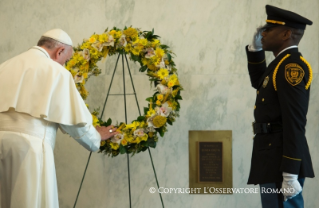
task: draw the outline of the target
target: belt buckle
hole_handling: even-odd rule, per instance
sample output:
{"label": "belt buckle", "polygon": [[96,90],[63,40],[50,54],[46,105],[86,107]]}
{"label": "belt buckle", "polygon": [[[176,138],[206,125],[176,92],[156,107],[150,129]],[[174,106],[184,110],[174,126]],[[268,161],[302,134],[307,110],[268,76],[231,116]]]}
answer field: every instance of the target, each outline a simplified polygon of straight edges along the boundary
{"label": "belt buckle", "polygon": [[272,131],[271,124],[269,123],[267,123],[267,133],[271,133]]}

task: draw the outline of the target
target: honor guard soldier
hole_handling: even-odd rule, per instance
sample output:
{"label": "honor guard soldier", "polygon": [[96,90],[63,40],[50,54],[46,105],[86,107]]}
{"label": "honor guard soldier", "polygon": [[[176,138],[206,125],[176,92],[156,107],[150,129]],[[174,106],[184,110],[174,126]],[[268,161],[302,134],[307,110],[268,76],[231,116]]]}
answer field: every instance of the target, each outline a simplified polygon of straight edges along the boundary
{"label": "honor guard soldier", "polygon": [[[256,99],[254,109],[255,122],[253,122],[253,130],[255,135],[251,163],[251,167],[248,184],[259,184],[261,188],[261,193],[262,207],[276,208],[283,207],[303,207],[302,188],[306,177],[314,178],[313,167],[305,134],[306,118],[308,108],[310,92],[310,87],[312,79],[312,70],[310,65],[298,50],[298,45],[304,33],[306,25],[312,25],[311,21],[293,12],[281,9],[270,5],[266,5],[267,20],[265,26],[258,28],[254,36],[252,44],[246,47],[248,63],[248,69],[252,86],[256,91]],[[269,51],[273,52],[275,59],[267,66],[266,64],[264,51]],[[268,188],[272,188],[272,190],[282,190],[282,193],[262,193]]]}

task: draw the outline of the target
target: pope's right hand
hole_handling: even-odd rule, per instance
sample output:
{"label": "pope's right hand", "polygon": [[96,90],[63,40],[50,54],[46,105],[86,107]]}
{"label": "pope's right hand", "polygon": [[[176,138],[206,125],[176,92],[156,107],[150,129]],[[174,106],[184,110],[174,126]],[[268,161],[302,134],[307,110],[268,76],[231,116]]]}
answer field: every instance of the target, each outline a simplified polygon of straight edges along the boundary
{"label": "pope's right hand", "polygon": [[97,126],[95,127],[97,131],[98,131],[101,136],[101,140],[103,140],[101,141],[109,139],[115,135],[119,133],[115,131],[118,129],[116,128],[112,125],[111,125],[106,127],[102,126]]}

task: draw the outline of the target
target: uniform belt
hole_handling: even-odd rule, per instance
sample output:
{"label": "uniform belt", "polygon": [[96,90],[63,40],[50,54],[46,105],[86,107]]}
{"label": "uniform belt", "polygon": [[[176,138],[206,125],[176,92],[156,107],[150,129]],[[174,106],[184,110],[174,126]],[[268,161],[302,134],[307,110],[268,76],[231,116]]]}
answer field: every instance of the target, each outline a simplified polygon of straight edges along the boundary
{"label": "uniform belt", "polygon": [[282,131],[282,126],[281,122],[267,123],[259,123],[253,122],[252,125],[253,129],[253,133],[255,134],[262,133],[264,134],[269,133],[273,133]]}

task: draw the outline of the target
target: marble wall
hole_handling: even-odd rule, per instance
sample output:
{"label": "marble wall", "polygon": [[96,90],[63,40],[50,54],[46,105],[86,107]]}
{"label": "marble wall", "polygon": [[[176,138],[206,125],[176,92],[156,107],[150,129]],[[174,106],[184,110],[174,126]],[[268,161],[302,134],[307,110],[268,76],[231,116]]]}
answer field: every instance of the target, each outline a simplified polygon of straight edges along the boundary
{"label": "marble wall", "polygon": [[[307,135],[315,172],[319,174],[318,155],[319,146],[316,141],[319,137],[318,121],[319,113],[319,97],[318,56],[319,18],[318,14],[319,4],[317,0],[302,1],[296,0],[285,1],[275,0],[254,1],[248,0],[216,0],[212,1],[204,0],[164,0],[160,1],[144,0],[97,0],[89,1],[79,0],[75,1],[17,0],[0,0],[0,63],[26,50],[35,44],[42,33],[53,28],[61,28],[68,32],[76,45],[93,33],[102,33],[105,28],[131,26],[148,30],[155,29],[155,33],[161,36],[162,43],[169,45],[177,55],[175,60],[179,73],[180,81],[185,89],[182,94],[180,118],[159,142],[157,148],[151,150],[160,186],[171,188],[188,188],[188,130],[233,130],[233,186],[237,188],[255,187],[246,184],[249,172],[252,144],[252,126],[255,91],[250,85],[244,47],[249,44],[256,27],[266,22],[265,3],[295,11],[314,21],[314,25],[308,28],[299,47],[304,56],[312,64],[314,75],[308,116]],[[129,201],[127,177],[127,159],[124,155],[112,159],[101,154],[93,153],[77,206],[78,208],[129,207]],[[74,202],[89,153],[72,139],[59,132],[56,143],[55,156],[59,195],[60,207],[65,208],[73,207]],[[173,194],[163,194],[165,207],[238,207],[253,208],[261,206],[259,194],[207,195]],[[161,207],[159,195],[149,193],[149,187],[157,187],[148,152],[130,157],[132,200],[132,207]],[[100,62],[103,73],[98,77],[91,78],[88,83],[90,95],[87,101],[92,108],[102,107],[113,69],[116,57],[110,57],[104,62]],[[138,72],[138,67],[130,62],[140,107],[147,105],[145,99],[153,92],[145,75]],[[115,121],[124,121],[123,97],[110,97],[106,107],[105,118],[111,117]],[[315,179],[306,179],[304,193],[306,207],[316,207],[319,201],[317,196],[319,181]],[[122,89],[121,72],[117,71],[111,93],[119,93]],[[134,98],[128,98],[129,108],[128,121],[136,118],[137,112]],[[274,58],[270,53],[266,56],[268,62]]]}

